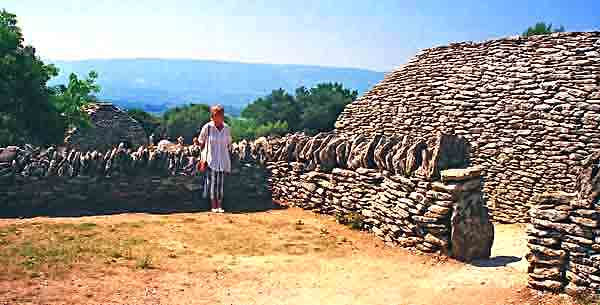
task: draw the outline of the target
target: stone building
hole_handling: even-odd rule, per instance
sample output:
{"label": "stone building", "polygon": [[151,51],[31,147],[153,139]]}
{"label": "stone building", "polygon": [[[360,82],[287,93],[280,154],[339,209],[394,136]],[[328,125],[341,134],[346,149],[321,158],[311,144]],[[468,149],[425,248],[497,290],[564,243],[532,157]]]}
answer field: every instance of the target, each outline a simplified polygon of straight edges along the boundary
{"label": "stone building", "polygon": [[392,135],[427,136],[439,130],[464,136],[471,144],[471,162],[485,169],[485,191],[488,205],[495,220],[506,222],[523,222],[528,220],[528,210],[534,203],[534,195],[549,190],[574,191],[578,165],[593,151],[600,149],[600,32],[580,32],[509,38],[477,43],[459,43],[424,50],[406,64],[386,75],[383,81],[345,108],[336,123],[337,132],[344,133],[364,132],[372,136],[379,134]]}
{"label": "stone building", "polygon": [[65,139],[65,143],[70,147],[76,147],[82,150],[105,150],[110,149],[122,142],[128,143],[133,147],[148,144],[148,138],[140,123],[133,119],[128,114],[111,103],[95,103],[88,106],[85,110],[90,116],[92,127],[85,129],[77,129],[70,131]]}

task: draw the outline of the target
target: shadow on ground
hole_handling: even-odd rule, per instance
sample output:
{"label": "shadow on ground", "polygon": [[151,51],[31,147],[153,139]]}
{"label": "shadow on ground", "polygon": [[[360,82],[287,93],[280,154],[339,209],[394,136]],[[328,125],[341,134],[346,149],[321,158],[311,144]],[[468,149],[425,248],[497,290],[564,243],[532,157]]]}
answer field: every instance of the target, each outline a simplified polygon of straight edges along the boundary
{"label": "shadow on ground", "polygon": [[[208,200],[200,197],[202,196],[194,196],[193,202],[179,200],[179,198],[155,198],[151,200],[131,202],[115,202],[100,204],[83,204],[78,205],[66,204],[47,206],[30,207],[26,209],[16,209],[0,211],[0,218],[21,218],[44,217],[73,217],[88,216],[111,215],[131,213],[143,213],[164,215],[168,214],[185,213],[195,213],[206,212],[210,210],[210,204]],[[272,210],[284,209],[287,207],[274,202],[269,198],[262,198],[250,200],[246,200],[236,197],[223,200],[223,206],[227,213],[250,213],[261,212]]]}
{"label": "shadow on ground", "polygon": [[[209,200],[202,197],[202,186],[204,181],[202,176],[190,177],[194,181],[189,187],[178,184],[163,191],[155,189],[149,189],[145,192],[134,190],[130,192],[119,189],[105,189],[100,191],[87,189],[87,196],[80,196],[76,193],[70,194],[71,189],[63,187],[63,191],[53,198],[42,200],[21,201],[19,205],[11,204],[0,207],[0,218],[28,218],[41,216],[52,217],[67,217],[109,215],[132,213],[167,214],[205,212],[210,210],[211,206]],[[222,206],[228,213],[251,213],[286,208],[272,200],[272,195],[269,188],[268,174],[264,168],[251,164],[236,164],[236,173],[228,174],[224,185],[225,198]]]}
{"label": "shadow on ground", "polygon": [[521,257],[511,256],[494,256],[496,257],[492,257],[489,259],[472,261],[471,264],[478,267],[501,267],[506,266],[509,264],[517,262],[522,260],[522,258]]}

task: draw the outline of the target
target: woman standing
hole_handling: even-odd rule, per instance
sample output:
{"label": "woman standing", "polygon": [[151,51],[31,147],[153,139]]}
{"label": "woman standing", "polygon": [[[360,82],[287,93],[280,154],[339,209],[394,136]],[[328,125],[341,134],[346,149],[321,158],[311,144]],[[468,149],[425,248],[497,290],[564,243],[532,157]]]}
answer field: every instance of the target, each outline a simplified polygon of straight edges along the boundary
{"label": "woman standing", "polygon": [[229,173],[231,169],[230,151],[232,140],[230,130],[224,121],[224,108],[220,105],[215,105],[210,108],[210,115],[211,121],[204,125],[201,130],[198,139],[200,145],[203,149],[201,156],[204,156],[207,164],[205,184],[204,185],[204,198],[210,196],[212,212],[223,213],[222,202],[224,195],[224,190],[223,186],[225,173]]}

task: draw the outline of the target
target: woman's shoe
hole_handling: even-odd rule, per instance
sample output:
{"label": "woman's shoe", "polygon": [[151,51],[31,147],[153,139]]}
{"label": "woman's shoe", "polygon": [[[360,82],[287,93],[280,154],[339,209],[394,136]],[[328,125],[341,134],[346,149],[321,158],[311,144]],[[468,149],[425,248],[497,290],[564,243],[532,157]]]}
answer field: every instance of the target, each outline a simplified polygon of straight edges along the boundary
{"label": "woman's shoe", "polygon": [[216,209],[218,210],[218,213],[224,213],[224,210],[221,208]]}
{"label": "woman's shoe", "polygon": [[215,208],[211,209],[211,212],[214,213],[218,213],[219,212],[218,209],[213,209]]}

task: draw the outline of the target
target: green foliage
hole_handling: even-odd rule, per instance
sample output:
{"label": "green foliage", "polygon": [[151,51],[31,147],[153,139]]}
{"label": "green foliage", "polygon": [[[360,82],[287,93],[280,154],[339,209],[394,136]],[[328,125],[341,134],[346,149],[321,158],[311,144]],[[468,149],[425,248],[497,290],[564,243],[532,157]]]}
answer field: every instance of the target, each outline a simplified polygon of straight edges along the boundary
{"label": "green foliage", "polygon": [[262,125],[258,125],[255,120],[251,119],[241,118],[232,118],[230,125],[232,131],[232,135],[233,141],[239,141],[243,139],[255,139],[259,137],[266,136],[278,136],[283,135],[289,132],[289,127],[286,121],[282,121],[268,122]]}
{"label": "green foliage", "polygon": [[287,133],[289,130],[287,122],[283,121],[277,121],[275,122],[269,122],[265,124],[261,125],[257,127],[255,133],[255,137],[270,136],[279,136]]}
{"label": "green foliage", "polygon": [[131,109],[127,111],[128,115],[137,121],[141,124],[146,134],[150,135],[157,132],[157,130],[161,124],[161,118],[154,115],[143,110],[139,109]]}
{"label": "green foliage", "polygon": [[100,87],[95,83],[99,75],[94,71],[90,71],[86,79],[81,80],[73,73],[70,74],[69,79],[69,83],[66,85],[60,85],[53,88],[54,92],[52,99],[57,109],[61,113],[69,127],[90,127],[91,125],[88,114],[81,110],[88,104],[97,100],[94,94],[99,93]]}
{"label": "green foliage", "polygon": [[264,125],[271,122],[281,121],[285,121],[292,126],[293,129],[300,128],[298,119],[301,113],[301,107],[293,96],[289,94],[282,89],[273,90],[271,94],[257,100],[247,106],[242,112],[242,116],[244,117],[253,119],[259,125]]}
{"label": "green foliage", "polygon": [[252,139],[256,138],[256,133],[257,125],[255,121],[251,119],[241,118],[232,118],[231,121],[230,126],[232,134],[233,141],[235,142],[239,141],[243,139]]}
{"label": "green foliage", "polygon": [[529,27],[528,27],[526,31],[523,32],[523,36],[527,37],[528,36],[544,34],[549,34],[555,32],[564,32],[565,28],[561,25],[559,28],[555,29],[552,28],[552,24],[550,22],[547,26],[545,22],[539,22],[534,25],[535,26]]}
{"label": "green foliage", "polygon": [[[297,89],[294,96],[287,93],[282,89],[274,90],[270,95],[258,99],[247,106],[242,113],[242,117],[248,121],[238,123],[244,126],[243,131],[236,135],[243,138],[271,134],[275,135],[287,132],[303,131],[314,133],[333,129],[335,121],[345,106],[357,98],[358,92],[343,88],[340,83],[322,83],[310,89],[303,87]],[[255,128],[255,133],[251,132],[251,128]]]}
{"label": "green foliage", "polygon": [[70,126],[77,127],[86,123],[80,107],[92,99],[92,93],[97,92],[98,88],[94,83],[96,77],[96,73],[90,73],[88,80],[80,81],[72,74],[68,86],[62,86],[51,88],[47,86],[47,82],[59,73],[53,65],[45,65],[36,54],[34,48],[23,44],[24,38],[20,29],[15,15],[3,10],[0,13],[0,146],[30,142],[34,144],[44,144],[62,142],[66,128]]}
{"label": "green foliage", "polygon": [[344,213],[339,212],[335,214],[336,221],[341,224],[345,225],[354,230],[360,230],[364,229],[365,223],[365,219],[363,215],[355,212],[348,213],[344,214]]}
{"label": "green foliage", "polygon": [[209,106],[202,104],[193,104],[180,107],[176,107],[166,111],[163,115],[161,129],[161,135],[169,138],[174,142],[179,136],[183,136],[186,142],[190,143],[193,137],[197,136],[200,128],[210,120]]}
{"label": "green foliage", "polygon": [[53,104],[48,101],[51,91],[47,86],[48,79],[57,75],[57,69],[51,65],[46,65],[36,56],[34,47],[23,45],[23,36],[15,15],[3,10],[0,13],[0,146],[25,142],[43,143],[55,141],[62,137],[62,133],[57,133],[56,130],[64,130],[65,125],[59,112]]}
{"label": "green foliage", "polygon": [[152,257],[149,255],[147,254],[137,260],[136,263],[136,268],[141,269],[153,269]]}
{"label": "green foliage", "polygon": [[301,129],[311,132],[320,132],[332,130],[338,116],[343,110],[345,106],[357,98],[358,92],[343,88],[342,84],[336,83],[326,83],[324,84],[319,84],[315,87],[308,90],[303,87],[296,89],[296,98],[302,107],[302,113],[300,117],[301,125]]}

